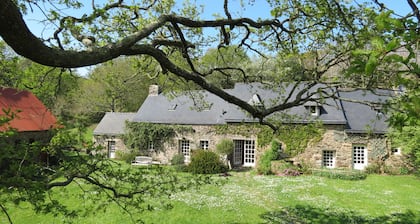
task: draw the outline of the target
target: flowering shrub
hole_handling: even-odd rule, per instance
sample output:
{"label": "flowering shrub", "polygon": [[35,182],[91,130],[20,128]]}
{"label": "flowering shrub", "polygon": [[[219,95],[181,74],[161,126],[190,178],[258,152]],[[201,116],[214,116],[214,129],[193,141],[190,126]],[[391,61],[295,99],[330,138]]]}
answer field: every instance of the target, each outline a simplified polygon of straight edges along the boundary
{"label": "flowering shrub", "polygon": [[301,172],[297,170],[289,168],[285,169],[282,173],[282,176],[297,176],[301,175]]}

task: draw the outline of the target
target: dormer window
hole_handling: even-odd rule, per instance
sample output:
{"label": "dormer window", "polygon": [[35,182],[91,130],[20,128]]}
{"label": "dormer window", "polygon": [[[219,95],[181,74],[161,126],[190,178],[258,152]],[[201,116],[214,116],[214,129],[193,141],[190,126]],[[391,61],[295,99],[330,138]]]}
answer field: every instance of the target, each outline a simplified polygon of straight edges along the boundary
{"label": "dormer window", "polygon": [[381,104],[374,104],[370,107],[375,111],[376,111],[377,114],[380,115],[378,114],[383,114],[383,108]]}
{"label": "dormer window", "polygon": [[307,113],[311,115],[312,116],[320,116],[321,112],[321,106],[318,102],[310,101],[309,101],[304,104],[304,105],[307,111]]}
{"label": "dormer window", "polygon": [[260,109],[264,108],[264,106],[260,96],[258,94],[254,94],[250,100],[248,101],[248,105],[249,104],[255,107],[260,108],[262,108]]}
{"label": "dormer window", "polygon": [[169,108],[168,110],[171,111],[175,111],[177,107],[177,104],[172,104]]}
{"label": "dormer window", "polygon": [[320,106],[317,106],[313,105],[311,106],[307,106],[309,113],[311,116],[319,116],[320,114]]}

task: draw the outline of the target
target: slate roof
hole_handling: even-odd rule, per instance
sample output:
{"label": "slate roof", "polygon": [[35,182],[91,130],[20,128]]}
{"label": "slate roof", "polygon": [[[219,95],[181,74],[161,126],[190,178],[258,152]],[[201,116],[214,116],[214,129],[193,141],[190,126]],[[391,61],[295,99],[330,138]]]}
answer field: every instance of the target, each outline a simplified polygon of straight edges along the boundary
{"label": "slate roof", "polygon": [[[376,90],[375,93],[369,91],[357,90],[349,92],[345,91],[339,91],[340,98],[343,98],[342,103],[347,121],[346,132],[355,133],[364,133],[368,132],[379,133],[386,133],[388,128],[386,121],[388,117],[381,109],[381,104],[383,104],[389,99],[394,96],[394,92],[387,90]],[[361,101],[368,102],[368,104],[363,104],[354,101]],[[349,99],[353,101],[345,100]]]}
{"label": "slate roof", "polygon": [[[192,100],[190,96],[182,95],[171,99],[162,94],[155,96],[148,96],[133,119],[136,122],[146,122],[168,124],[212,125],[221,124],[243,122],[256,122],[258,121],[249,116],[246,112],[235,105],[228,103],[215,95],[204,91],[197,91],[196,93],[202,94],[202,100],[212,106],[206,110],[197,111],[194,103],[197,104],[197,100]],[[291,91],[292,86],[287,86],[285,91],[281,92],[264,88],[260,83],[243,84],[239,83],[232,89],[226,89],[227,92],[245,101],[257,103],[256,101],[261,100],[263,104],[267,106],[278,103],[279,101],[283,102],[285,97],[288,96]],[[322,120],[327,124],[345,124],[346,120],[342,111],[340,103],[330,99],[326,99],[326,104],[322,106],[321,114],[318,118]],[[301,118],[292,122],[303,123],[313,122],[314,117],[308,114],[307,104],[288,109],[286,113],[290,115],[299,115]],[[298,88],[305,88],[304,83]],[[294,93],[290,99],[294,99]],[[272,116],[278,116],[278,113]],[[317,86],[312,89],[315,90]]]}
{"label": "slate roof", "polygon": [[[28,91],[23,90],[19,90],[12,88],[8,88],[0,87],[0,116],[5,114],[5,110],[9,110],[17,115],[11,122],[10,120],[8,127],[15,128],[18,132],[37,131],[45,131],[57,127],[57,121],[55,117],[35,95]],[[7,129],[7,126],[0,127],[0,131],[3,131]]]}
{"label": "slate roof", "polygon": [[[193,101],[189,95],[182,95],[170,98],[162,94],[155,96],[148,96],[134,117],[132,121],[137,122],[145,122],[167,124],[211,125],[246,122],[257,122],[244,111],[235,105],[226,102],[213,94],[203,91],[192,92],[201,96],[194,99]],[[317,119],[321,120],[325,124],[336,124],[345,125],[347,132],[356,133],[365,133],[369,131],[376,133],[383,133],[387,131],[386,119],[385,115],[379,114],[371,107],[360,103],[350,102],[327,98],[321,106],[320,115],[315,117],[309,114],[307,107],[317,105],[316,102],[310,101],[302,105],[291,108],[283,112],[278,112],[270,116],[279,116],[283,113],[290,115],[297,115],[294,120],[285,121],[292,123],[309,123]],[[282,102],[291,93],[293,85],[285,86],[276,90],[264,88],[263,84],[255,83],[247,84],[239,83],[232,89],[226,89],[225,91],[236,96],[244,101],[257,103],[260,101],[267,106]],[[347,92],[339,91],[340,97],[352,99],[358,101],[365,100],[371,102],[384,103],[391,95],[391,91],[380,92],[383,96],[376,95],[370,92],[356,91]],[[204,110],[193,109],[201,102],[197,98],[212,106]],[[311,89],[309,92],[315,91],[319,87],[327,87],[320,84]],[[297,89],[305,88],[306,83],[301,83]],[[290,99],[296,98],[296,91],[291,95]]]}
{"label": "slate roof", "polygon": [[125,122],[127,121],[131,121],[133,117],[134,117],[136,113],[129,113],[111,112],[107,112],[101,120],[100,122],[94,130],[92,135],[119,135],[124,134],[125,130]]}

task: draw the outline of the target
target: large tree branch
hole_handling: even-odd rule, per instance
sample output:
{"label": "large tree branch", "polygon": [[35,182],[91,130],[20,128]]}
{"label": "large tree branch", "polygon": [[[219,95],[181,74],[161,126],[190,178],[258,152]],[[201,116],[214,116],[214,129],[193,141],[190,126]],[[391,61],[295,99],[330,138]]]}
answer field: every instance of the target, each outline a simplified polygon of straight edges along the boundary
{"label": "large tree branch", "polygon": [[89,51],[84,51],[66,50],[50,47],[46,45],[38,38],[31,33],[26,24],[19,9],[12,0],[2,0],[0,4],[0,35],[9,46],[13,48],[15,52],[36,62],[48,66],[70,68],[80,67],[98,64],[123,55],[123,52],[138,42],[150,36],[153,32],[162,27],[168,22],[182,25],[193,28],[208,27],[222,27],[226,25],[239,26],[250,26],[256,28],[260,28],[264,26],[274,26],[286,30],[278,20],[266,20],[257,22],[248,18],[212,20],[197,21],[186,18],[173,15],[162,15],[157,21],[146,26],[139,31],[132,34],[115,43],[111,43],[102,47],[95,48]]}
{"label": "large tree branch", "polygon": [[189,81],[192,81],[207,91],[216,95],[228,102],[238,106],[243,109],[262,122],[270,114],[297,106],[301,105],[308,101],[313,101],[320,100],[324,97],[322,96],[315,98],[313,96],[320,93],[319,91],[308,91],[317,83],[309,83],[309,85],[297,92],[295,99],[289,102],[283,102],[270,108],[264,109],[258,108],[251,105],[247,102],[237,97],[230,94],[210,83],[201,75],[197,73],[187,71],[176,65],[169,60],[162,51],[154,48],[148,45],[135,45],[124,54],[128,55],[147,54],[156,59],[164,69],[169,71]]}
{"label": "large tree branch", "polygon": [[107,61],[120,56],[124,50],[130,47],[140,40],[150,35],[155,30],[163,25],[167,21],[167,17],[162,17],[156,22],[151,24],[140,31],[134,33],[118,42],[109,44],[103,47],[95,49],[91,51],[79,51],[58,49],[47,46],[39,39],[30,32],[18,8],[13,2],[12,0],[0,1],[0,22],[0,34],[6,43],[15,50],[15,52],[36,62],[47,66],[71,68],[93,65]]}

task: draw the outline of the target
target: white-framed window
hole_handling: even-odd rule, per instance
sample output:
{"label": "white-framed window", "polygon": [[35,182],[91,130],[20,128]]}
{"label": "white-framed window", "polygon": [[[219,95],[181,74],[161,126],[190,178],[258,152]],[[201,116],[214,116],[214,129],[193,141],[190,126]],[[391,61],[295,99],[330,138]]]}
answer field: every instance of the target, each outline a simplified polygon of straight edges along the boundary
{"label": "white-framed window", "polygon": [[255,140],[245,140],[244,143],[244,166],[251,166],[251,167],[255,166]]}
{"label": "white-framed window", "polygon": [[207,140],[200,140],[200,149],[204,150],[208,150],[209,148],[209,141]]}
{"label": "white-framed window", "polygon": [[323,153],[323,159],[322,163],[323,167],[330,168],[334,168],[335,166],[335,151],[331,150],[324,150]]}
{"label": "white-framed window", "polygon": [[185,139],[183,139],[179,141],[179,145],[180,153],[182,153],[184,156],[186,162],[189,162],[190,160],[191,151],[190,146],[190,141]]}
{"label": "white-framed window", "polygon": [[401,149],[399,148],[394,148],[392,149],[391,150],[391,154],[394,155],[401,155]]}
{"label": "white-framed window", "polygon": [[367,166],[368,160],[367,150],[366,146],[362,145],[354,145],[353,148],[353,168],[355,169],[362,170]]}
{"label": "white-framed window", "polygon": [[311,106],[308,106],[308,108],[310,115],[315,116],[319,116],[320,114],[320,107],[318,106],[314,106],[315,105]]}
{"label": "white-framed window", "polygon": [[155,146],[153,141],[149,141],[148,146],[148,150],[151,151],[155,151]]}

